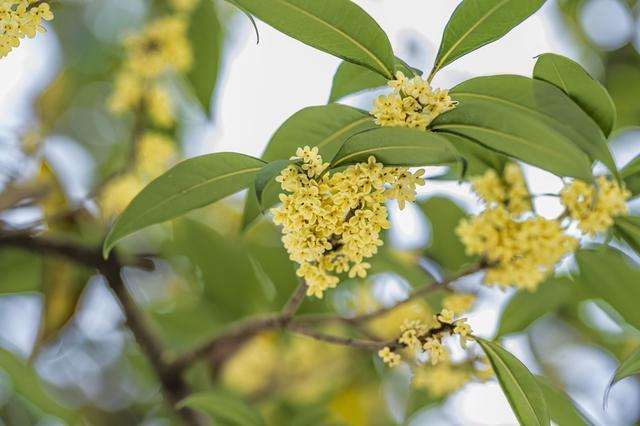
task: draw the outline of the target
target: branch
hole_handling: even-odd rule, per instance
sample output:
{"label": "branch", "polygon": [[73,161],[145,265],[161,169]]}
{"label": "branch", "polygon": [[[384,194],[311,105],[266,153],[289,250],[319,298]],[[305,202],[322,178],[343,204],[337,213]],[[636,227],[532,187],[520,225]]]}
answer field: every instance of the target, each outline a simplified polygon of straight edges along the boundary
{"label": "branch", "polygon": [[285,323],[289,322],[302,303],[306,294],[308,287],[306,282],[302,281],[299,285],[283,308],[280,314],[281,321]]}
{"label": "branch", "polygon": [[304,327],[303,325],[292,322],[286,326],[286,329],[291,332],[307,336],[317,340],[329,343],[334,344],[375,351],[376,351],[388,345],[391,349],[401,346],[396,340],[387,341],[367,340],[333,335],[324,333]]}

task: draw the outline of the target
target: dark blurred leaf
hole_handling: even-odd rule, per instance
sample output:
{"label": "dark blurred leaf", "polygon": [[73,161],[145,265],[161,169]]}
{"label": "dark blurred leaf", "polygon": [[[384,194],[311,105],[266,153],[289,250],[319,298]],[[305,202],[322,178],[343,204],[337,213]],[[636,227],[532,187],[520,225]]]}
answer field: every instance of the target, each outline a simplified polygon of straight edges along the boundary
{"label": "dark blurred leaf", "polygon": [[223,152],[199,156],[181,162],[148,184],[131,202],[114,224],[106,238],[103,247],[103,253],[106,257],[114,245],[124,237],[148,226],[175,218],[192,210],[205,206],[241,190],[252,183],[256,174],[265,163],[258,159],[238,153]]}
{"label": "dark blurred leaf", "polygon": [[545,0],[463,0],[454,11],[446,26],[432,72],[432,75],[445,66],[470,52],[499,39],[535,12],[544,4]]}
{"label": "dark blurred leaf", "polygon": [[41,380],[35,371],[12,353],[0,348],[0,368],[11,378],[11,386],[15,392],[24,398],[44,413],[55,416],[69,424],[74,424],[78,417],[77,412],[63,407],[51,397],[43,385]]}
{"label": "dark blurred leaf", "polygon": [[537,382],[544,395],[549,411],[551,419],[557,426],[588,426],[589,424],[584,417],[575,406],[574,403],[568,395],[548,382],[546,379],[540,376],[536,376]]}
{"label": "dark blurred leaf", "polygon": [[629,245],[632,248],[640,255],[640,217],[636,216],[621,216],[616,218],[615,219],[614,232],[625,240]]}
{"label": "dark blurred leaf", "polygon": [[239,5],[254,16],[282,32],[306,44],[351,62],[365,66],[387,78],[391,78],[394,67],[394,55],[387,36],[377,23],[360,7],[348,0],[326,0],[319,2],[312,0],[234,0],[233,3]]}
{"label": "dark blurred leaf", "polygon": [[287,426],[326,426],[334,424],[330,420],[332,416],[330,412],[326,407],[316,406],[312,407],[304,407],[298,414],[293,416]]}
{"label": "dark blurred leaf", "polygon": [[515,357],[496,343],[475,337],[475,339],[481,346],[488,358],[504,393],[521,425],[526,426],[546,426],[550,425],[549,411],[542,391],[535,378],[523,364]]}
{"label": "dark blurred leaf", "polygon": [[540,285],[536,291],[532,292],[521,290],[513,296],[505,308],[502,314],[497,335],[498,338],[511,333],[521,332],[541,317],[547,314],[555,311],[565,303],[570,298],[572,291],[571,286],[576,286],[567,278],[562,277],[549,279]]}
{"label": "dark blurred leaf", "polygon": [[459,224],[461,220],[467,216],[466,212],[453,201],[447,198],[441,197],[433,197],[417,203],[420,208],[427,218],[431,226],[431,245],[425,250],[428,257],[434,260],[449,271],[453,272],[457,271],[464,265],[474,260],[465,254],[465,248],[455,233],[455,229]]}
{"label": "dark blurred leaf", "polygon": [[203,413],[213,420],[223,422],[221,423],[236,426],[259,426],[264,424],[259,412],[240,399],[228,393],[220,391],[212,391],[193,394],[184,399],[176,404],[177,408],[183,408],[187,407]]}
{"label": "dark blurred leaf", "polygon": [[42,258],[27,251],[2,248],[0,251],[0,270],[2,273],[0,276],[0,294],[18,293],[40,291],[41,287],[42,267]]}
{"label": "dark blurred leaf", "polygon": [[199,4],[192,13],[189,30],[189,39],[192,49],[194,60],[193,66],[187,77],[193,87],[196,96],[207,115],[211,115],[211,106],[213,94],[217,79],[222,50],[223,31],[212,0],[199,0]]}
{"label": "dark blurred leaf", "polygon": [[607,137],[610,134],[614,126],[616,115],[616,110],[612,98],[602,84],[589,75],[583,67],[574,61],[563,56],[551,53],[539,55],[533,73],[534,78],[546,81],[558,87],[579,105],[597,123]]}
{"label": "dark blurred leaf", "polygon": [[605,246],[597,246],[597,248],[579,250],[576,254],[576,258],[580,271],[579,283],[583,285],[595,295],[609,304],[622,316],[624,320],[640,330],[640,313],[637,302],[640,298],[640,269],[623,253],[613,248]]}
{"label": "dark blurred leaf", "polygon": [[626,187],[632,194],[632,198],[640,195],[640,155],[638,155],[621,169],[621,174],[624,180]]}

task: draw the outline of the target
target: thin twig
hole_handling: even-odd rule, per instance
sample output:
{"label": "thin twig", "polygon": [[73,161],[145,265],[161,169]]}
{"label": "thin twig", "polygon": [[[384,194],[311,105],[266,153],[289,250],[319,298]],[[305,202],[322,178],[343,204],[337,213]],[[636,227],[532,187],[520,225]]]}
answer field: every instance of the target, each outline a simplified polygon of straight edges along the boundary
{"label": "thin twig", "polygon": [[302,303],[306,294],[308,287],[305,281],[301,281],[299,285],[283,308],[280,314],[280,320],[285,323],[291,320],[291,319]]}
{"label": "thin twig", "polygon": [[286,329],[291,332],[307,336],[317,340],[329,343],[334,344],[375,351],[387,346],[394,348],[399,344],[394,340],[390,341],[386,341],[367,340],[326,334],[315,330],[307,328],[299,324],[293,322],[287,325]]}

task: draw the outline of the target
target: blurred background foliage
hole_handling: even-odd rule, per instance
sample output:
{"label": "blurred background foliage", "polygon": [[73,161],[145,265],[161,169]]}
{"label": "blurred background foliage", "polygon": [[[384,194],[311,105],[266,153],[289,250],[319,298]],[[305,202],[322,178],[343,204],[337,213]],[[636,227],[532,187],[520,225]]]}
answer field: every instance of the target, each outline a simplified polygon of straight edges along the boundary
{"label": "blurred background foliage", "polygon": [[[153,372],[128,333],[118,306],[99,276],[68,261],[43,257],[16,250],[1,249],[0,254],[0,327],[5,330],[0,343],[0,424],[12,426],[74,424],[107,425],[163,425],[177,423],[163,401]],[[34,101],[36,121],[3,145],[0,178],[0,223],[4,229],[19,229],[34,224],[49,233],[98,245],[109,224],[90,197],[79,197],[63,178],[65,171],[42,150],[42,141],[53,138],[63,145],[81,147],[73,158],[91,157],[90,194],[95,194],[110,177],[127,167],[139,124],[135,112],[118,118],[107,110],[106,103],[123,56],[122,35],[169,11],[165,0],[87,1],[59,1],[54,6],[55,18],[47,28],[58,37],[62,66]],[[233,197],[173,222],[148,229],[128,239],[123,251],[152,257],[153,271],[130,268],[125,272],[126,284],[176,353],[201,343],[218,330],[246,315],[280,309],[297,284],[294,268],[282,246],[277,228],[263,219],[241,232],[242,199]],[[204,361],[189,373],[195,390],[218,390],[243,397],[256,404],[272,425],[321,425],[463,424],[456,412],[435,409],[444,397],[409,388],[406,370],[386,372],[371,354],[323,344],[304,338],[267,333],[256,336],[229,362],[221,366]],[[636,424],[640,418],[638,383],[632,378],[613,390],[608,417],[600,412],[598,392],[593,392],[588,377],[593,363],[611,364],[610,357],[621,359],[640,344],[638,298],[629,300],[627,318],[638,318],[634,324],[626,324],[611,306],[622,305],[590,292],[588,283],[578,286],[563,278],[533,294],[519,293],[505,310],[497,334],[514,336],[543,374],[568,391],[599,424]],[[306,300],[300,312],[360,312],[397,299],[409,289],[457,271],[470,262],[453,230],[467,209],[450,198],[439,196],[418,202],[420,216],[432,232],[412,249],[393,247],[399,238],[388,234],[389,243],[371,262],[375,267],[366,282],[351,281],[322,300]],[[622,134],[640,122],[640,5],[638,1],[558,0],[553,6],[558,23],[578,48],[583,62],[602,81],[615,99],[618,115],[616,130]],[[159,131],[175,140],[184,142],[189,122],[209,120],[217,107],[214,87],[228,40],[238,19],[249,19],[226,3],[201,0],[190,19],[189,36],[197,63],[190,75],[170,79],[169,85],[178,110],[177,124]],[[385,330],[395,330],[407,314],[380,318],[372,328],[384,338]],[[439,309],[439,294],[410,308],[422,315]],[[31,306],[32,325],[16,322],[14,313]],[[496,301],[495,291],[481,289],[479,305],[485,306]],[[188,155],[190,146],[177,144],[176,150]],[[612,255],[612,270],[625,267]],[[572,281],[589,281],[586,277],[574,274]],[[263,107],[248,99],[251,110]],[[24,302],[34,298],[41,302],[35,305]]]}

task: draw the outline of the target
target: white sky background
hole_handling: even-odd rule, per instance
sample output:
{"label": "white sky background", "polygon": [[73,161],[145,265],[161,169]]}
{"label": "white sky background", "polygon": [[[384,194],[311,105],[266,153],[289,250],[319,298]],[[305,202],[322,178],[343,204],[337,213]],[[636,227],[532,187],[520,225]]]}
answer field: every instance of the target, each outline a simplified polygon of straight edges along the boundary
{"label": "white sky background", "polygon": [[[304,107],[326,103],[333,75],[341,60],[302,44],[258,21],[260,43],[256,45],[253,27],[244,15],[237,13],[218,87],[213,123],[196,122],[189,133],[188,153],[192,155],[217,151],[235,151],[258,156],[273,133],[284,120]],[[466,56],[443,69],[434,80],[434,86],[447,88],[473,76],[493,74],[512,74],[531,75],[536,55],[546,52],[555,52],[580,60],[577,52],[556,20],[553,1],[549,1],[538,13],[500,40]],[[427,73],[431,67],[445,23],[459,0],[356,0],[387,32],[397,55]],[[32,99],[51,77],[50,69],[59,67],[57,42],[54,34],[50,33],[26,41],[0,63],[0,134],[26,128],[32,113],[29,109]],[[485,385],[475,384],[454,395],[443,409],[430,412],[416,424],[513,425],[516,421],[497,383]],[[597,382],[592,384],[593,395],[575,395],[595,418],[609,425],[625,424],[624,405],[634,403],[639,396],[635,387],[623,382],[611,393],[610,417],[604,417],[599,407],[601,392],[615,366],[610,359],[601,354],[582,354],[586,368]],[[481,304],[471,317],[471,323],[482,335],[491,336],[495,327],[497,304],[505,301],[503,295],[487,289],[487,303]],[[13,300],[15,309],[7,309],[7,304],[0,304],[0,324],[35,323],[38,300],[20,297]],[[425,226],[410,209],[404,212],[392,211],[395,221],[401,223],[396,239],[410,246],[424,236]],[[559,190],[560,180],[547,173],[528,167],[526,171],[533,193]],[[28,352],[36,334],[12,326],[0,329],[0,338],[10,341],[24,353]],[[445,191],[454,193],[469,207],[474,201],[467,188],[452,184],[430,184],[424,195]],[[556,200],[541,199],[537,201],[543,215],[554,216],[559,212]],[[508,347],[535,369],[527,357],[526,344],[517,340],[508,342]],[[372,94],[348,98],[348,103],[366,108]],[[611,0],[595,0],[599,4]],[[616,28],[607,28],[611,34]]]}

